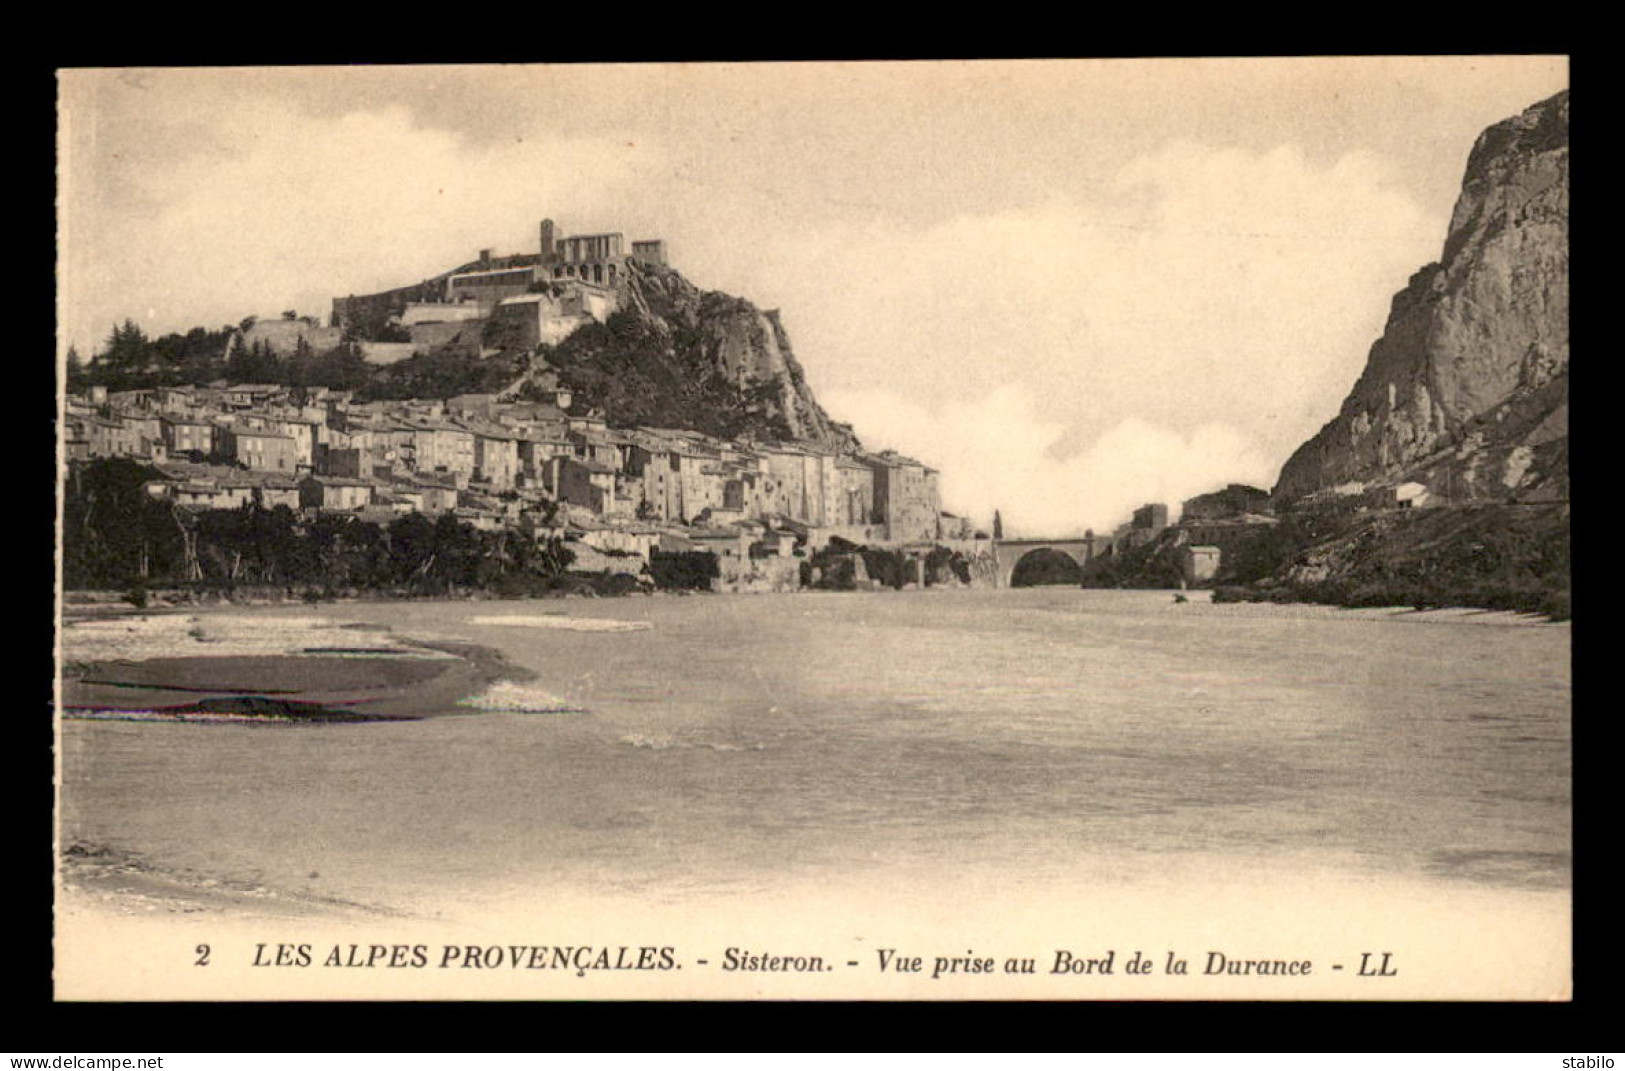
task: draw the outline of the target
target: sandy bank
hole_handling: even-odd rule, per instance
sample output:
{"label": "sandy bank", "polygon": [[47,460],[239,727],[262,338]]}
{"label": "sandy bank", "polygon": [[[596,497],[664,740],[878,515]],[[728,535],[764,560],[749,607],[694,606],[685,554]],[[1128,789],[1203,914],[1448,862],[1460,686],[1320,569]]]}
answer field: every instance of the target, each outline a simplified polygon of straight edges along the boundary
{"label": "sandy bank", "polygon": [[523,682],[533,676],[493,649],[466,643],[412,640],[378,627],[343,624],[324,617],[271,617],[247,614],[205,613],[136,615],[68,622],[62,629],[62,709],[66,717],[208,721],[337,721],[400,720],[468,712],[467,699],[482,695],[497,681]]}
{"label": "sandy bank", "polygon": [[212,915],[312,919],[318,918],[403,917],[399,911],[380,905],[368,905],[308,892],[279,890],[254,882],[224,879],[164,870],[130,854],[99,846],[74,842],[60,853],[58,912],[67,915],[161,916]]}
{"label": "sandy bank", "polygon": [[383,628],[342,623],[321,615],[280,616],[238,612],[203,611],[125,614],[66,620],[59,633],[64,663],[116,660],[140,660],[181,656],[290,655],[331,652],[393,654],[399,656],[446,657],[433,647],[398,637]]}

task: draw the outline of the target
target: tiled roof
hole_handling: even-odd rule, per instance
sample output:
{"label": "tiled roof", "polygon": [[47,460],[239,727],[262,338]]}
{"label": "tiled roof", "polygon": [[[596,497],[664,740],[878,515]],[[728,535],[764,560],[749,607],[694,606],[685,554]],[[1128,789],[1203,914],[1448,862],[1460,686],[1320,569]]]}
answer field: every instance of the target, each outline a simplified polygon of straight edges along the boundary
{"label": "tiled roof", "polygon": [[479,436],[492,439],[513,440],[518,437],[514,430],[492,422],[468,419],[464,419],[458,422],[461,428]]}
{"label": "tiled roof", "polygon": [[227,428],[230,433],[238,437],[271,438],[290,440],[294,437],[285,433],[261,429],[250,428],[239,425],[234,425]]}

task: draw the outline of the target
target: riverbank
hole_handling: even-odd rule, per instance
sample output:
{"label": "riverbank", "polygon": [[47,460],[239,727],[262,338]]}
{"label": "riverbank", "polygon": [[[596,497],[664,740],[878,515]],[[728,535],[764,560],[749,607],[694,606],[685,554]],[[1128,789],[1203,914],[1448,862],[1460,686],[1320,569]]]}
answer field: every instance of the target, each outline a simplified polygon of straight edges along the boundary
{"label": "riverbank", "polygon": [[170,612],[86,617],[65,621],[59,635],[61,645],[59,706],[64,717],[77,719],[284,722],[407,720],[456,712],[499,681],[522,682],[533,676],[494,648],[468,643],[406,639],[385,628],[323,618],[247,614]]}
{"label": "riverbank", "polygon": [[[1318,858],[1341,840],[1356,857],[1467,882],[1504,881],[1485,867],[1509,867],[1544,887],[1563,884],[1562,840],[1537,831],[1564,828],[1569,628],[1514,614],[1208,603],[1202,593],[1046,589],[613,600],[545,608],[529,602],[353,603],[319,618],[299,608],[161,615],[89,625],[103,647],[173,656],[206,648],[188,633],[283,645],[399,645],[404,637],[504,651],[509,680],[469,687],[412,713],[477,715],[271,729],[64,719],[64,843],[128,850],[155,866],[299,890],[314,870],[318,888],[346,900],[417,910],[452,899],[470,904],[627,886],[666,897],[681,889],[832,880],[852,867],[1057,868],[1056,881],[1073,879],[1072,861],[1086,844],[1142,869],[1148,844],[1246,850],[1253,837]],[[355,654],[323,672],[390,665],[399,658]],[[202,686],[276,684],[215,676]],[[1418,778],[1439,789],[1418,798]]]}
{"label": "riverbank", "polygon": [[489,586],[426,591],[409,587],[377,588],[323,585],[232,585],[212,584],[139,586],[128,589],[73,589],[62,592],[63,615],[75,617],[239,607],[338,604],[360,602],[475,600],[511,601],[518,599],[554,600],[657,593],[628,574],[597,574],[564,574],[558,577],[538,578],[535,583],[511,583]]}
{"label": "riverbank", "polygon": [[[259,882],[169,870],[153,864],[130,852],[75,840],[59,851],[57,912],[59,916],[104,918],[179,917],[217,918],[243,916],[262,919],[321,919],[402,918],[403,914],[384,905],[365,904],[303,890],[277,888]],[[310,879],[316,881],[321,875],[312,871]]]}
{"label": "riverbank", "polygon": [[1521,584],[1457,584],[1378,580],[1284,581],[1254,585],[1223,585],[1213,590],[1214,603],[1264,603],[1280,605],[1323,605],[1349,610],[1374,609],[1401,609],[1412,612],[1454,612],[1464,614],[1504,613],[1555,623],[1565,623],[1572,619],[1572,596],[1567,586],[1557,588],[1537,583]]}
{"label": "riverbank", "polygon": [[[1569,511],[1567,503],[1483,504],[1450,507],[1368,510],[1325,509],[1285,512],[1275,524],[1238,526],[1222,545],[1218,575],[1210,581],[1219,602],[1318,604],[1349,608],[1406,607],[1417,610],[1458,608],[1540,614],[1554,621],[1568,620],[1572,611]],[[1179,582],[1182,552],[1194,536],[1178,525],[1165,529],[1155,541],[1095,560],[1086,572],[1085,588],[1161,588]]]}

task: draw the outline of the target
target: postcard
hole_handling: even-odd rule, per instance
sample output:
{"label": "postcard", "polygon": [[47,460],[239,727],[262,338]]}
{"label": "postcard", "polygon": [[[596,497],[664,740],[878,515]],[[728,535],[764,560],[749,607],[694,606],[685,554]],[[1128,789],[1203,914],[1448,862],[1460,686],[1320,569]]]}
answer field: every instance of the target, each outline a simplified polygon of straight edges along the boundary
{"label": "postcard", "polygon": [[1568,62],[1564,56],[63,69],[58,75],[58,548],[55,989],[57,1000],[1567,1000],[1572,996],[1572,831],[1568,464]]}

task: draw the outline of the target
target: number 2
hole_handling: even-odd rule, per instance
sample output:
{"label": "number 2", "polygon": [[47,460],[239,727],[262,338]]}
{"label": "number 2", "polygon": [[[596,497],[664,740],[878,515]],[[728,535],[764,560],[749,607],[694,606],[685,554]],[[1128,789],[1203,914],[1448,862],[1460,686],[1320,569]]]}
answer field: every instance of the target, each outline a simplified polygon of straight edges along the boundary
{"label": "number 2", "polygon": [[199,957],[194,964],[197,966],[207,966],[211,949],[209,945],[205,944],[199,944],[195,950]]}

